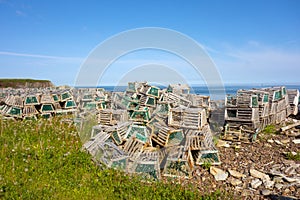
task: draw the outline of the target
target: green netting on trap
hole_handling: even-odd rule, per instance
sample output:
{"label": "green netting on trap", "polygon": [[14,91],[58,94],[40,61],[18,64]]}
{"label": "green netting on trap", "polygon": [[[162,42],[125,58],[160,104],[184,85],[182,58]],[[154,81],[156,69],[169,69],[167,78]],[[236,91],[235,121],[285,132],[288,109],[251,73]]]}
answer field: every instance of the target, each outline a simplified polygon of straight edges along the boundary
{"label": "green netting on trap", "polygon": [[23,115],[22,114],[22,109],[21,108],[13,107],[9,110],[8,114],[10,115],[17,116]]}
{"label": "green netting on trap", "polygon": [[39,103],[37,97],[35,96],[27,96],[25,100],[25,104],[27,105],[32,104],[38,104]]}
{"label": "green netting on trap", "polygon": [[143,135],[139,133],[136,133],[135,137],[137,137],[135,138],[145,143],[147,142],[148,138],[148,137]]}
{"label": "green netting on trap", "polygon": [[70,98],[71,96],[69,92],[64,92],[66,93],[62,93],[61,96],[62,101],[66,101],[65,100]]}
{"label": "green netting on trap", "polygon": [[58,95],[54,94],[53,96],[52,94],[53,101],[55,102],[59,101],[59,99]]}
{"label": "green netting on trap", "polygon": [[282,91],[276,91],[274,96],[274,100],[278,100],[282,98]]}
{"label": "green netting on trap", "polygon": [[167,160],[164,171],[164,176],[175,177],[188,177],[189,173],[188,167],[187,165],[187,161],[173,160],[171,160],[167,159]]}
{"label": "green netting on trap", "polygon": [[102,163],[108,166],[109,166],[112,160],[118,158],[124,155],[124,151],[123,153],[117,146],[112,143],[108,142],[98,143],[98,148],[96,151],[95,157],[97,161]]}
{"label": "green netting on trap", "polygon": [[204,151],[200,152],[200,155],[197,160],[196,163],[200,165],[206,163],[216,164],[220,164],[221,162],[220,163],[220,158],[218,152],[219,151]]}
{"label": "green netting on trap", "polygon": [[149,111],[147,107],[146,107],[142,110],[135,110],[131,115],[130,119],[135,121],[142,122],[149,122],[150,118],[150,116]]}
{"label": "green netting on trap", "polygon": [[285,87],[282,87],[282,94],[285,95],[287,94],[286,89]]}
{"label": "green netting on trap", "polygon": [[111,164],[110,162],[110,167],[116,169],[125,171],[127,169],[128,161],[128,156],[123,156],[123,157],[115,159],[112,159]]}
{"label": "green netting on trap", "polygon": [[82,100],[93,100],[93,95],[91,94],[87,94],[83,96]]}
{"label": "green netting on trap", "polygon": [[101,102],[100,107],[101,105],[101,109],[106,109],[107,107],[107,103],[105,102]]}
{"label": "green netting on trap", "polygon": [[24,120],[36,120],[38,118],[34,115],[30,116],[24,116]]}
{"label": "green netting on trap", "polygon": [[182,141],[184,138],[184,136],[182,130],[175,130],[177,131],[172,131],[169,136],[169,139],[168,144],[171,145],[179,145]]}
{"label": "green netting on trap", "polygon": [[136,92],[136,84],[132,82],[130,82],[129,81],[128,86],[126,90],[130,92]]}
{"label": "green netting on trap", "polygon": [[74,101],[72,100],[70,100],[66,102],[65,108],[72,108],[76,107],[76,105]]}
{"label": "green netting on trap", "polygon": [[4,93],[0,93],[0,98],[5,98],[7,95]]}
{"label": "green netting on trap", "polygon": [[43,104],[41,110],[43,112],[50,112],[54,111],[54,109],[52,105],[53,104]]}
{"label": "green netting on trap", "polygon": [[156,98],[149,97],[148,96],[146,103],[144,104],[151,106],[155,106],[155,102],[156,104],[155,99]]}
{"label": "green netting on trap", "polygon": [[257,107],[258,105],[258,96],[255,95],[251,97],[252,107]]}
{"label": "green netting on trap", "polygon": [[167,92],[171,93],[173,90],[173,88],[169,85],[167,89]]}
{"label": "green netting on trap", "polygon": [[97,96],[93,99],[96,101],[105,101],[105,97],[101,97]]}
{"label": "green netting on trap", "polygon": [[146,94],[149,95],[150,95],[154,96],[158,98],[159,96],[159,88],[158,88],[151,86],[148,90]]}
{"label": "green netting on trap", "polygon": [[124,96],[121,101],[122,104],[126,106],[127,106],[131,99],[129,98],[131,97],[125,96]]}
{"label": "green netting on trap", "polygon": [[86,102],[85,104],[84,102],[83,108],[87,110],[93,110],[97,109],[97,104],[94,102]]}
{"label": "green netting on trap", "polygon": [[147,162],[149,163],[138,163],[135,169],[135,173],[139,173],[143,178],[147,178],[149,179],[153,178],[155,179],[159,179],[159,172],[157,168],[157,164],[155,163],[151,163]]}
{"label": "green netting on trap", "polygon": [[138,139],[143,142],[146,142],[148,138],[147,128],[145,126],[131,125],[127,131],[126,136],[127,139],[131,137],[131,136],[135,136]]}
{"label": "green netting on trap", "polygon": [[126,108],[129,110],[135,110],[139,109],[139,103],[131,101],[127,103]]}
{"label": "green netting on trap", "polygon": [[51,118],[51,114],[49,113],[44,114],[40,115],[43,117],[41,118],[47,119]]}
{"label": "green netting on trap", "polygon": [[4,109],[5,105],[0,105],[0,111],[2,111]]}
{"label": "green netting on trap", "polygon": [[264,94],[263,99],[263,103],[267,103],[269,100],[269,95],[268,94]]}
{"label": "green netting on trap", "polygon": [[122,140],[120,136],[117,131],[113,131],[111,134],[111,136],[117,145],[120,145],[122,142]]}

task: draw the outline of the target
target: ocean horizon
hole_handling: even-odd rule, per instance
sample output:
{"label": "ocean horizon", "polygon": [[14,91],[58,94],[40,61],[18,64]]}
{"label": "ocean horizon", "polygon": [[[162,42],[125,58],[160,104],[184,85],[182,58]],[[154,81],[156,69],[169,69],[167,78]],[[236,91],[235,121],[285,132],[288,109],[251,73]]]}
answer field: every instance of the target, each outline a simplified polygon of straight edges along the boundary
{"label": "ocean horizon", "polygon": [[[300,90],[300,84],[285,84],[287,85],[281,84],[239,84],[235,85],[224,85],[226,95],[227,94],[229,94],[234,95],[239,89],[243,89],[247,90],[252,89],[256,89],[274,87],[284,86],[288,89],[296,89]],[[209,87],[202,85],[192,85],[190,86],[191,90],[190,93],[201,95],[210,96],[218,96],[222,94],[222,90],[221,87],[216,86],[211,88],[210,92],[208,88]],[[124,92],[126,90],[127,86],[116,86],[109,85],[105,86],[97,86],[97,88],[102,88],[108,91],[120,92]],[[164,86],[157,86],[162,89],[167,88]],[[222,99],[221,97],[217,97],[217,99],[212,99],[214,100],[218,100]]]}

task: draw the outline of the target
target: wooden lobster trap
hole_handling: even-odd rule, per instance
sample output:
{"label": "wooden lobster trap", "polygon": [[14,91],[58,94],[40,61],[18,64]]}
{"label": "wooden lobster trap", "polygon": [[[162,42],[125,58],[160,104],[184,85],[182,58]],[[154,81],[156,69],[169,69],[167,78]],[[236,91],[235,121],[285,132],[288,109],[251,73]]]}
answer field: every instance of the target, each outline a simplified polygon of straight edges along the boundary
{"label": "wooden lobster trap", "polygon": [[119,122],[123,122],[127,121],[128,117],[127,111],[125,110],[119,110],[107,109],[103,109],[99,111],[98,118],[98,123],[104,125],[115,125]]}
{"label": "wooden lobster trap", "polygon": [[142,152],[133,163],[131,167],[130,172],[135,173],[142,175],[142,177],[149,179],[159,179],[161,178],[160,169],[160,154],[158,150],[158,149],[150,147],[151,148],[144,148]]}
{"label": "wooden lobster trap", "polygon": [[208,123],[207,120],[206,112],[204,108],[182,108],[178,107],[180,108],[171,108],[169,114],[168,121],[168,125],[171,126],[178,128],[179,128],[199,129],[198,130],[205,126]]}
{"label": "wooden lobster trap", "polygon": [[191,172],[191,167],[189,166],[188,159],[188,152],[184,151],[184,146],[174,146],[176,147],[172,147],[168,148],[168,152],[166,161],[163,172],[163,176],[167,177],[178,178],[182,178],[180,177],[187,178],[188,178]]}
{"label": "wooden lobster trap", "polygon": [[159,145],[163,147],[170,146],[178,145],[181,143],[184,138],[183,131],[179,129],[176,129],[170,128],[158,122],[156,122],[150,127],[152,127],[151,140]]}

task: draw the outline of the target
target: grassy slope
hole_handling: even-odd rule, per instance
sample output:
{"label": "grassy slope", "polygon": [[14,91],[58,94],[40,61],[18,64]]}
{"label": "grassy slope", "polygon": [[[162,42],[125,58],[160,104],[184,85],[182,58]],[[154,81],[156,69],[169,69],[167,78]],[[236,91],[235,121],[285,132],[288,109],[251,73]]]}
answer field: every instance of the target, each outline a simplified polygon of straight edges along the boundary
{"label": "grassy slope", "polygon": [[46,83],[50,84],[52,83],[48,80],[42,80],[26,79],[0,79],[0,86],[3,87],[11,87],[16,88],[14,87],[19,87],[20,85],[25,86],[26,83]]}
{"label": "grassy slope", "polygon": [[[9,199],[201,199],[199,194],[190,186],[183,187],[178,184],[166,184],[161,182],[149,183],[141,182],[138,177],[124,175],[123,173],[109,169],[101,170],[91,161],[91,157],[86,153],[80,150],[82,145],[75,128],[64,123],[60,123],[59,119],[31,121],[4,121],[0,119],[0,198]],[[210,199],[223,198],[220,193],[214,193],[204,197]]]}

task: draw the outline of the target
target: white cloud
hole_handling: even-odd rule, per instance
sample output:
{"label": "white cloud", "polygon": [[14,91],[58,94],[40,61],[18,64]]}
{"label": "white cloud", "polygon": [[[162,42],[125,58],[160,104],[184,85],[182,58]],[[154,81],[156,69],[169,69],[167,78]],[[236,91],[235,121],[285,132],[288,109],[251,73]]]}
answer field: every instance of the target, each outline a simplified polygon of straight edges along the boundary
{"label": "white cloud", "polygon": [[75,57],[71,57],[55,56],[44,55],[38,54],[34,54],[22,53],[14,52],[0,51],[0,55],[12,56],[23,57],[39,58],[50,59],[61,60],[65,60],[72,61],[70,60],[77,61],[81,61],[85,58]]}
{"label": "white cloud", "polygon": [[268,46],[255,41],[250,41],[242,47],[235,47],[231,46],[222,50],[218,50],[218,54],[211,52],[213,55],[212,57],[218,67],[225,82],[249,82],[247,83],[256,82],[262,83],[265,82],[274,82],[278,81],[283,82],[299,82],[298,77],[300,73],[300,50],[293,50],[290,48],[283,48]]}

